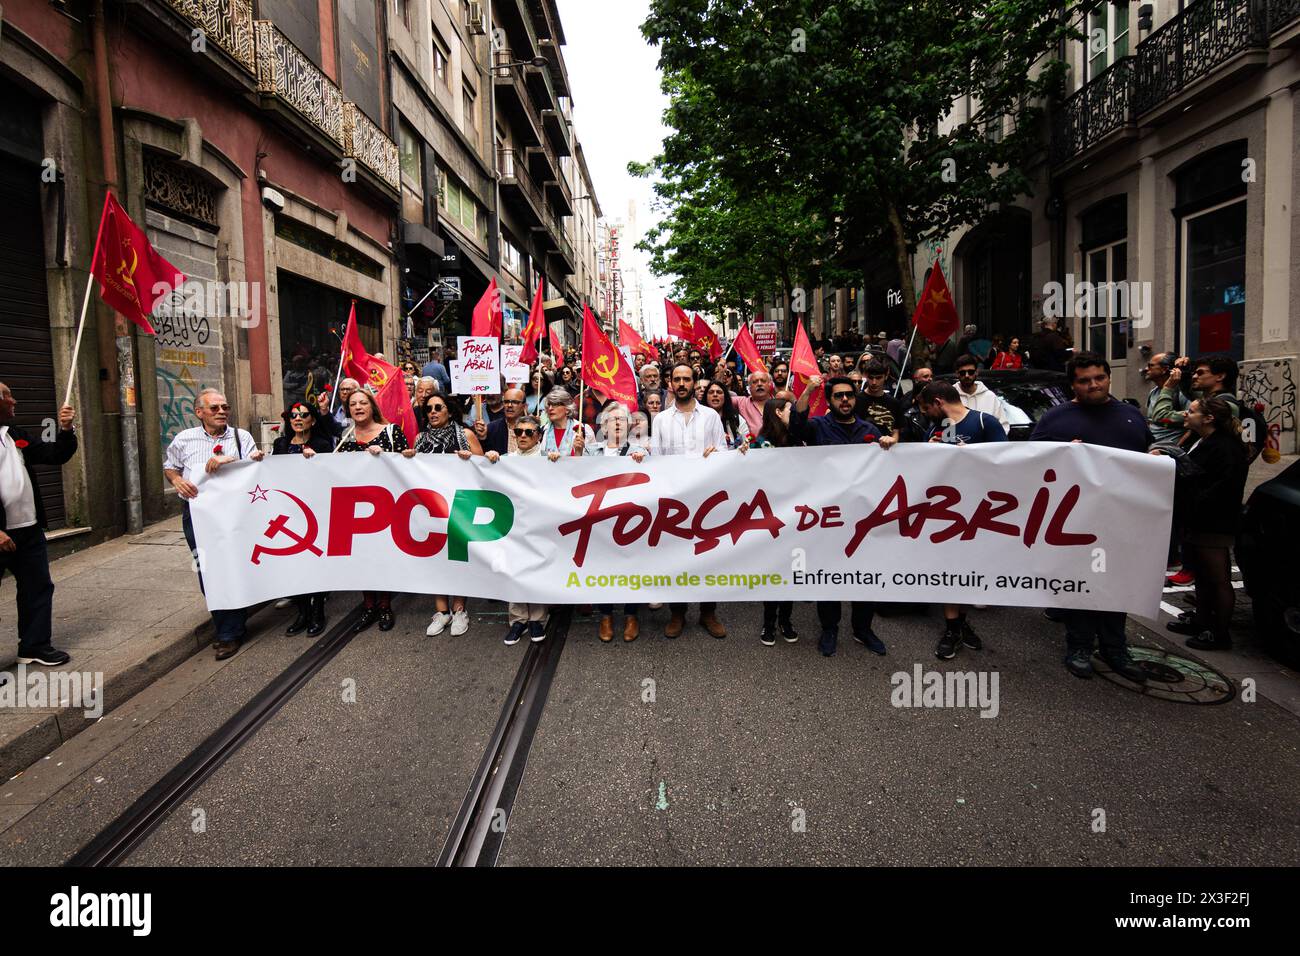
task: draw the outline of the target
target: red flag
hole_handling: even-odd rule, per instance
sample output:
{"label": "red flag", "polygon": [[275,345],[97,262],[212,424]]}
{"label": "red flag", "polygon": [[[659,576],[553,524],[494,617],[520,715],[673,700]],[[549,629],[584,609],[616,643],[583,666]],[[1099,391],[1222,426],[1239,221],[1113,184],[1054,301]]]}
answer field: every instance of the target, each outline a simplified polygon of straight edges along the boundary
{"label": "red flag", "polygon": [[936,346],[947,341],[960,327],[958,315],[940,265],[936,260],[912,319],[913,323],[923,337]]}
{"label": "red flag", "polygon": [[658,350],[655,346],[648,343],[630,326],[620,318],[618,322],[620,345],[626,345],[633,355],[642,354],[654,361],[658,361],[659,355]]}
{"label": "red flag", "polygon": [[750,332],[748,323],[742,325],[734,341],[734,350],[742,359],[749,371],[760,370],[766,372],[767,368],[762,359],[761,354]]}
{"label": "red flag", "polygon": [[136,226],[112,194],[108,193],[105,198],[92,264],[91,273],[100,284],[100,295],[106,304],[152,336],[156,333],[148,318],[158,299],[169,293],[186,278],[178,269],[158,254],[143,231]]}
{"label": "red flag", "polygon": [[[802,319],[799,319],[794,344],[789,364],[791,373],[795,378],[793,390],[797,398],[807,389],[810,378],[821,374],[816,360],[815,353],[808,338]],[[815,394],[810,396],[809,407],[810,417],[825,414],[829,407],[823,389],[818,389]]]}
{"label": "red flag", "polygon": [[471,329],[471,336],[486,336],[500,338],[502,334],[503,324],[501,297],[494,277],[473,311]]}
{"label": "red flag", "polygon": [[548,325],[549,340],[553,359],[556,367],[564,363],[565,359],[565,354],[563,345],[555,325]]}
{"label": "red flag", "polygon": [[625,363],[622,355],[597,324],[588,307],[584,304],[582,347],[582,364],[583,380],[594,390],[625,405],[630,412],[637,411],[636,380],[632,367]]}
{"label": "red flag", "polygon": [[397,423],[402,429],[412,447],[419,431],[402,372],[396,367],[369,354],[362,343],[357,328],[354,300],[343,341],[345,375],[356,379],[364,386],[368,384],[373,388],[377,405],[387,421]]}
{"label": "red flag", "polygon": [[523,347],[519,361],[523,364],[531,364],[537,360],[538,355],[536,346],[546,326],[543,304],[543,283],[540,279],[530,311],[529,321],[523,333]]}
{"label": "red flag", "polygon": [[667,319],[667,331],[669,336],[688,341],[694,341],[693,326],[682,307],[666,298],[664,299]]}
{"label": "red flag", "polygon": [[701,350],[707,350],[710,361],[716,362],[723,354],[722,346],[712,329],[703,321],[699,315],[695,314],[693,318],[693,334],[691,339]]}

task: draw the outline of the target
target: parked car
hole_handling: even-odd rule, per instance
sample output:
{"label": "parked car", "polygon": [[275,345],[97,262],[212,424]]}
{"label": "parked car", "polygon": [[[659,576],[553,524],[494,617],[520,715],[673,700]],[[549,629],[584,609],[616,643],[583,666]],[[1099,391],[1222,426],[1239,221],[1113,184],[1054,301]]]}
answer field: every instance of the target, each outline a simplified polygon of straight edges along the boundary
{"label": "parked car", "polygon": [[1243,518],[1236,545],[1235,556],[1242,574],[1244,587],[1252,601],[1256,634],[1276,658],[1292,668],[1300,669],[1300,546],[1300,465],[1300,461],[1255,489],[1243,510]]}
{"label": "parked car", "polygon": [[[1022,370],[981,370],[979,379],[1003,401],[1007,408],[1010,425],[1008,436],[1013,441],[1028,440],[1035,424],[1050,407],[1071,402],[1073,395],[1065,373],[1042,370],[1026,369]],[[936,376],[935,380],[956,384],[956,375],[950,373]],[[910,383],[904,382],[905,392]]]}

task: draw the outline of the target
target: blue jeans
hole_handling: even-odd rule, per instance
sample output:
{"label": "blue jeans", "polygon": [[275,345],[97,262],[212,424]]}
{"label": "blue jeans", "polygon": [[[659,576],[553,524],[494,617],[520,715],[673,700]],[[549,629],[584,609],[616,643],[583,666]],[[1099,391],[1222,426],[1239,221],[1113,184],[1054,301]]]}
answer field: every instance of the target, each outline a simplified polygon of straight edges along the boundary
{"label": "blue jeans", "polygon": [[17,626],[19,641],[19,656],[25,656],[52,644],[52,601],[54,586],[50,576],[47,546],[43,530],[38,526],[34,525],[24,528],[11,530],[7,533],[17,546],[14,552],[0,552],[0,579],[7,570],[15,578],[17,586]]}
{"label": "blue jeans", "polygon": [[[246,627],[247,609],[210,610],[216,630],[216,639],[220,642],[227,642],[241,640],[246,636]],[[189,505],[185,503],[183,510],[182,521],[183,532],[192,554],[197,561],[197,547]],[[198,575],[201,592],[205,593],[201,570]]]}

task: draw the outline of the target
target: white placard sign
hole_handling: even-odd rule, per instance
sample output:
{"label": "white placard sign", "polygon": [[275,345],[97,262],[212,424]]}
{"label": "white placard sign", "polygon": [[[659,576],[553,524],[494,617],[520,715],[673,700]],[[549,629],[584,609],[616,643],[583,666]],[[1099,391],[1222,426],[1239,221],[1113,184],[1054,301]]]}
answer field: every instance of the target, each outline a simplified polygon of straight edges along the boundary
{"label": "white placard sign", "polygon": [[453,381],[453,392],[457,394],[479,395],[486,394],[500,394],[500,343],[496,337],[458,336],[457,341],[457,350],[461,387],[457,387]]}
{"label": "white placard sign", "polygon": [[523,350],[524,345],[501,345],[501,354],[502,372],[508,385],[527,383],[529,376],[529,367],[518,360]]}

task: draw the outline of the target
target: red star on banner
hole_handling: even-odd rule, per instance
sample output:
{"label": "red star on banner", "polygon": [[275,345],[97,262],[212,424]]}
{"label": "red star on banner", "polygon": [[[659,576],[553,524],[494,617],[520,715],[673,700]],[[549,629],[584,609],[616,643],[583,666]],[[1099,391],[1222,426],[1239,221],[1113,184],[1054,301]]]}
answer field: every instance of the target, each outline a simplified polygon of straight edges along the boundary
{"label": "red star on banner", "polygon": [[267,496],[269,491],[268,489],[261,489],[260,484],[255,486],[255,489],[249,492],[251,498],[250,503],[254,503],[258,500],[268,500]]}

